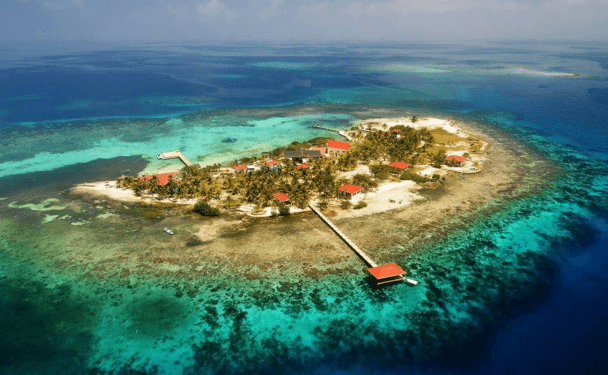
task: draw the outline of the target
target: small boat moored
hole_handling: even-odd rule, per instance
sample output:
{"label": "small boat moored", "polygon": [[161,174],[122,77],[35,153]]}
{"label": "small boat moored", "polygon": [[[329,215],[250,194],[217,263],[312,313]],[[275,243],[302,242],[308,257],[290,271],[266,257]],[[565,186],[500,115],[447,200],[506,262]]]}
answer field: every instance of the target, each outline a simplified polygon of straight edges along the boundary
{"label": "small boat moored", "polygon": [[418,285],[418,281],[414,280],[415,279],[406,278],[406,281],[410,284],[416,286],[414,285]]}
{"label": "small boat moored", "polygon": [[166,227],[165,228],[164,226],[163,231],[166,233],[170,235],[172,235],[175,233],[172,230]]}

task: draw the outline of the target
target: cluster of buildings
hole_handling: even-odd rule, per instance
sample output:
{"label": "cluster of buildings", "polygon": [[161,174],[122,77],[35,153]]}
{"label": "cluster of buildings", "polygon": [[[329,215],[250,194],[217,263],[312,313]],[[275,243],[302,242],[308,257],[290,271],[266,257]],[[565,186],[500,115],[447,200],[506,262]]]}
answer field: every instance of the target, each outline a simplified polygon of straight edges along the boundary
{"label": "cluster of buildings", "polygon": [[[319,146],[304,150],[286,150],[284,153],[284,158],[289,159],[297,163],[297,169],[303,169],[310,168],[309,160],[327,157],[339,157],[348,152],[351,146],[348,142],[329,140],[325,146]],[[363,192],[363,187],[355,185],[347,184],[339,187],[338,194],[342,197],[349,199]],[[466,157],[457,155],[451,155],[447,157],[446,162],[449,166],[458,167],[462,166],[466,161]],[[257,169],[255,165],[246,165],[242,164],[233,166],[234,172],[253,172]],[[161,186],[166,185],[175,174],[175,172],[158,174],[156,176]],[[405,170],[409,168],[410,164],[400,161],[389,162],[389,166],[399,170]],[[281,164],[276,160],[272,160],[264,163],[264,167],[268,168],[273,171],[277,171],[281,168]],[[157,158],[162,159],[174,158],[183,156],[178,150],[170,153],[160,154]],[[276,192],[273,197],[282,203],[289,203],[289,197],[281,192]],[[392,129],[392,136],[396,138],[402,138],[401,129]],[[142,176],[145,179],[152,179],[153,175]]]}

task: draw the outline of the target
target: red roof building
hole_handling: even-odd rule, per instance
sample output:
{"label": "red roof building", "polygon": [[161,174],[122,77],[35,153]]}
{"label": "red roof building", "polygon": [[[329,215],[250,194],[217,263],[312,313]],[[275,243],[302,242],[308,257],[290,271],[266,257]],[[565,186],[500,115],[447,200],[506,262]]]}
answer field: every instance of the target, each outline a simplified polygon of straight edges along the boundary
{"label": "red roof building", "polygon": [[350,184],[346,184],[339,187],[339,191],[344,194],[347,194],[351,196],[355,194],[360,193],[363,189],[363,187],[355,185]]}
{"label": "red roof building", "polygon": [[273,194],[273,197],[279,201],[279,202],[284,203],[288,201],[289,201],[289,197],[286,195],[280,192],[277,192]]}
{"label": "red roof building", "polygon": [[396,282],[403,281],[403,276],[407,273],[393,262],[386,264],[371,268],[367,270],[374,278],[377,284],[378,285]]}
{"label": "red roof building", "polygon": [[277,165],[278,163],[278,161],[276,160],[271,160],[273,161],[269,161],[265,163],[265,166],[270,167],[270,166]]}
{"label": "red roof building", "polygon": [[311,166],[308,164],[300,164],[295,168],[300,169],[307,169]]}
{"label": "red roof building", "polygon": [[349,150],[350,146],[350,144],[346,142],[342,142],[333,140],[331,140],[327,142],[327,147],[330,148],[339,149],[345,151]]}
{"label": "red roof building", "polygon": [[[156,176],[159,182],[159,185],[162,186],[166,185],[169,182],[170,178],[176,174],[176,172],[171,172],[167,173],[157,174]],[[144,175],[146,176],[142,176],[142,178],[150,180],[152,179],[154,175]]]}
{"label": "red roof building", "polygon": [[237,165],[233,167],[235,168],[234,169],[238,171],[246,171],[247,169],[247,165]]}
{"label": "red roof building", "polygon": [[389,166],[392,167],[399,169],[406,169],[410,167],[410,166],[408,163],[404,162],[393,162],[389,163]]}
{"label": "red roof building", "polygon": [[447,157],[447,161],[454,161],[460,163],[464,163],[466,160],[467,159],[463,156],[455,155],[451,155]]}
{"label": "red roof building", "polygon": [[320,147],[313,147],[312,150],[316,150],[320,152],[320,156],[324,158],[327,151],[327,148],[323,146],[318,146]]}
{"label": "red roof building", "polygon": [[393,129],[391,130],[395,133],[397,133],[401,132],[401,129],[397,129],[399,128],[395,129]]}

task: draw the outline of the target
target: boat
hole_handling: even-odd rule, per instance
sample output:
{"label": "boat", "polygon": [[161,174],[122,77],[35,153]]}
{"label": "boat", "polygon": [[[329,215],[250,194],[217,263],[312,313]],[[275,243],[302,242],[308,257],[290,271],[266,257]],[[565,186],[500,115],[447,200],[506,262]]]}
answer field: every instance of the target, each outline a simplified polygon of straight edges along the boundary
{"label": "boat", "polygon": [[408,278],[406,278],[406,281],[410,284],[416,286],[414,285],[418,285],[418,281]]}
{"label": "boat", "polygon": [[172,235],[175,233],[172,230],[166,227],[165,228],[164,226],[163,231],[166,233],[170,235]]}

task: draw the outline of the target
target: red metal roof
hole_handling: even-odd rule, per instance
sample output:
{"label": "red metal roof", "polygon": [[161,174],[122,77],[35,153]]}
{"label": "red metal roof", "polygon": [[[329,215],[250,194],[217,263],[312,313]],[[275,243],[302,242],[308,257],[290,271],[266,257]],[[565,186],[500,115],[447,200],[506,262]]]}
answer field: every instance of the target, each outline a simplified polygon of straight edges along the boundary
{"label": "red metal roof", "polygon": [[453,155],[451,155],[447,157],[447,161],[456,160],[454,161],[461,162],[465,162],[466,160],[467,159],[463,156]]}
{"label": "red metal roof", "polygon": [[337,148],[341,149],[348,150],[350,146],[350,144],[346,142],[342,142],[333,140],[331,140],[327,142],[327,147]]}
{"label": "red metal roof", "polygon": [[392,162],[388,164],[390,165],[388,166],[400,169],[405,169],[410,167],[410,165],[408,163],[404,162]]}
{"label": "red metal roof", "polygon": [[247,168],[247,166],[245,165],[238,165],[234,166],[234,169],[241,170],[246,170]]}
{"label": "red metal roof", "polygon": [[344,192],[351,194],[354,194],[362,190],[364,188],[363,187],[350,184],[348,184],[340,186],[339,191]]}
{"label": "red metal roof", "polygon": [[321,146],[318,147],[313,147],[312,150],[316,150],[320,152],[320,156],[325,158],[326,148],[327,147]]}
{"label": "red metal roof", "polygon": [[278,200],[282,203],[283,203],[289,200],[289,197],[286,195],[280,192],[277,192],[273,194],[273,197]]}
{"label": "red metal roof", "polygon": [[[166,185],[169,181],[169,179],[170,177],[175,175],[177,173],[175,172],[170,172],[168,173],[156,174],[157,178],[159,182],[159,185],[163,186]],[[145,179],[152,179],[154,175],[144,175],[146,176],[141,176]]]}
{"label": "red metal roof", "polygon": [[406,274],[406,271],[400,268],[397,264],[393,263],[389,263],[382,265],[376,267],[370,268],[369,267],[367,271],[377,280]]}
{"label": "red metal roof", "polygon": [[271,160],[273,161],[269,161],[265,163],[266,166],[270,166],[275,165],[279,162],[276,160]]}
{"label": "red metal roof", "polygon": [[392,131],[397,133],[401,131],[401,129],[392,129]]}
{"label": "red metal roof", "polygon": [[308,164],[301,164],[297,166],[297,169],[306,169],[310,167],[310,165]]}

